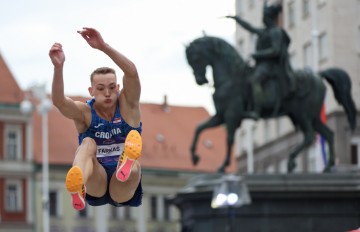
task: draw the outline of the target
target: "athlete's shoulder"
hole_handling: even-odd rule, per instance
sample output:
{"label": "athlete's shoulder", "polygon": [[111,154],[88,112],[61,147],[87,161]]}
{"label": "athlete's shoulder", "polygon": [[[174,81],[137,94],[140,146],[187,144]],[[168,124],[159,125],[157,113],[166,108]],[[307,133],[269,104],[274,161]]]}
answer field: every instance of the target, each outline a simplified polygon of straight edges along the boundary
{"label": "athlete's shoulder", "polygon": [[82,111],[86,111],[90,109],[90,106],[85,102],[78,101],[74,101],[75,105]]}

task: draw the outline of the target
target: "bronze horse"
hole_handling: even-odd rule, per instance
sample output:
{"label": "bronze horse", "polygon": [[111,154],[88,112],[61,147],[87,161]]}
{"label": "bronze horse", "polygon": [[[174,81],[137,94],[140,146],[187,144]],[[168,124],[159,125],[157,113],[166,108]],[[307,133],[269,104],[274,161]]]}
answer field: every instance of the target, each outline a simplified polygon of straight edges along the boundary
{"label": "bronze horse", "polygon": [[[213,99],[216,113],[207,120],[197,126],[191,148],[192,161],[195,166],[199,162],[199,155],[195,152],[199,136],[203,130],[225,124],[227,131],[227,140],[226,157],[218,172],[225,172],[226,167],[230,164],[230,158],[236,129],[240,126],[243,119],[248,118],[249,107],[251,103],[250,85],[249,79],[254,68],[247,64],[233,46],[220,38],[207,36],[194,39],[186,48],[186,58],[193,71],[197,84],[202,85],[209,82],[206,78],[206,66],[212,66],[214,88]],[[264,119],[288,115],[295,127],[300,129],[304,136],[303,142],[290,153],[287,167],[289,172],[293,171],[296,165],[295,157],[314,142],[317,132],[322,135],[328,144],[329,150],[329,157],[324,171],[329,171],[334,165],[334,133],[320,120],[320,113],[324,101],[326,89],[322,79],[326,80],[332,87],[336,99],[344,108],[352,131],[356,126],[356,108],[351,95],[351,82],[349,76],[344,70],[337,68],[330,68],[317,74],[303,70],[295,70],[296,88],[295,93],[283,100],[279,107],[277,98],[274,93],[278,93],[278,87],[275,80],[270,80],[263,83],[264,100],[261,104],[260,117]]]}

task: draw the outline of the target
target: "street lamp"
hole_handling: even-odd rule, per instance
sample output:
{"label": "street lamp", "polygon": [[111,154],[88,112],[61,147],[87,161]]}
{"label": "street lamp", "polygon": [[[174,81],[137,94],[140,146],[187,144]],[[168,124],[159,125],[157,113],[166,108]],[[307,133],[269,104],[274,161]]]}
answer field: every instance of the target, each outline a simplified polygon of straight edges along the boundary
{"label": "street lamp", "polygon": [[224,175],[217,184],[214,188],[213,195],[211,203],[211,207],[215,209],[218,208],[228,208],[228,220],[227,231],[232,231],[234,214],[233,209],[235,207],[240,207],[244,205],[251,204],[251,200],[249,192],[246,184],[243,178],[239,176],[233,175]]}
{"label": "street lamp", "polygon": [[[41,102],[36,107],[42,118],[42,157],[43,161],[42,168],[42,182],[43,186],[42,193],[43,221],[43,232],[49,232],[49,173],[48,150],[48,113],[51,109],[52,103],[47,97],[46,91],[45,89],[45,85],[37,85],[30,88],[32,95]],[[33,112],[34,106],[27,97],[25,100],[21,102],[20,107],[21,112],[25,114],[30,114]]]}

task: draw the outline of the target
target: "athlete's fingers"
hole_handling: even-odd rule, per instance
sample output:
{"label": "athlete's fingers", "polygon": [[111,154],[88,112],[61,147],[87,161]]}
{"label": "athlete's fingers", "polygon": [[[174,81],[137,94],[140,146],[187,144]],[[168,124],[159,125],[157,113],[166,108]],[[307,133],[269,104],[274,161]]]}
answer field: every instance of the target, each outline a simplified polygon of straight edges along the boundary
{"label": "athlete's fingers", "polygon": [[54,43],[51,48],[51,50],[62,49],[62,45],[59,43]]}
{"label": "athlete's fingers", "polygon": [[62,47],[58,46],[53,46],[52,48],[51,46],[50,52],[58,51],[62,51]]}
{"label": "athlete's fingers", "polygon": [[80,30],[82,31],[77,31],[87,42],[89,39],[89,33],[84,30]]}

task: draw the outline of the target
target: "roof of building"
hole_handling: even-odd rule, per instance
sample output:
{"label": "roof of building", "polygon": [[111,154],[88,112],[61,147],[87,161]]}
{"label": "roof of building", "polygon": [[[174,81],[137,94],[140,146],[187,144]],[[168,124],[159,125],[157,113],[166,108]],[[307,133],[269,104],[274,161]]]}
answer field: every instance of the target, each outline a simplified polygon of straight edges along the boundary
{"label": "roof of building", "polygon": [[0,103],[3,104],[20,104],[24,97],[24,93],[23,93],[8,67],[5,61],[1,55],[1,52],[0,54],[0,76],[1,80],[0,91]]}
{"label": "roof of building", "polygon": [[[143,168],[196,172],[215,172],[225,159],[226,145],[226,133],[223,127],[205,130],[200,137],[198,144],[198,153],[201,158],[197,166],[192,165],[190,149],[196,126],[210,117],[209,113],[202,107],[174,106],[157,104],[141,103],[141,109],[143,128],[142,136],[143,142],[143,147],[142,156],[140,162]],[[78,145],[77,133],[73,121],[65,118],[54,106],[48,115],[49,125],[49,160],[50,164],[54,164],[71,165]],[[34,113],[34,155],[37,162],[41,162],[42,158],[42,150],[41,119],[38,113]],[[231,164],[227,171],[232,172],[236,171],[236,162],[233,154]],[[76,100],[85,102],[87,99],[83,97],[71,97]]]}

